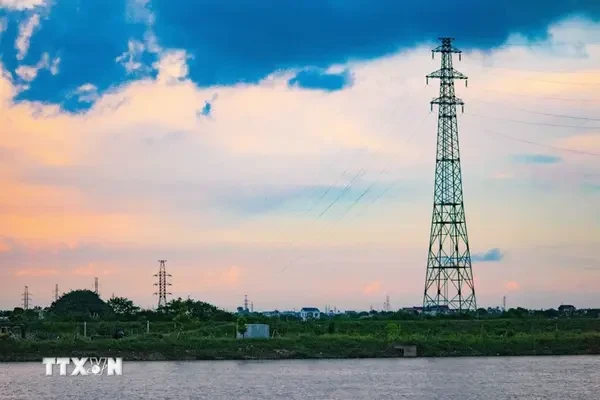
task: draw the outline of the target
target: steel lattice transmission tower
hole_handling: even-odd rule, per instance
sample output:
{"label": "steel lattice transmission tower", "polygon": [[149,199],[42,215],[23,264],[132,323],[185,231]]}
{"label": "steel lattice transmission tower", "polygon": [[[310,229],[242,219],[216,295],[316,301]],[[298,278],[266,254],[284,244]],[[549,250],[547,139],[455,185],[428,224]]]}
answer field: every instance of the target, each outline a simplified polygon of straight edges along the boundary
{"label": "steel lattice transmission tower", "polygon": [[22,296],[23,308],[24,310],[28,310],[29,308],[31,297],[28,287],[29,286],[25,286],[24,289],[23,295]]}
{"label": "steel lattice transmission tower", "polygon": [[159,260],[160,265],[158,273],[153,275],[153,276],[158,278],[158,282],[153,285],[158,287],[158,291],[153,294],[159,296],[158,303],[159,308],[166,306],[167,303],[166,296],[172,294],[169,292],[167,292],[167,286],[171,286],[171,283],[167,280],[172,276],[166,273],[166,269],[165,265],[167,260]]}
{"label": "steel lattice transmission tower", "polygon": [[98,277],[95,277],[94,280],[94,293],[97,295],[99,295],[99,281]]}
{"label": "steel lattice transmission tower", "polygon": [[460,312],[476,311],[476,302],[463,199],[456,105],[464,106],[464,102],[455,96],[454,79],[461,79],[466,81],[467,77],[453,68],[452,56],[455,52],[461,59],[461,51],[452,46],[453,38],[441,38],[442,45],[432,50],[432,57],[441,52],[441,68],[427,76],[427,82],[432,78],[440,79],[440,96],[431,102],[431,109],[435,103],[439,109],[433,210],[425,286],[423,304],[424,309],[439,309],[441,305]]}

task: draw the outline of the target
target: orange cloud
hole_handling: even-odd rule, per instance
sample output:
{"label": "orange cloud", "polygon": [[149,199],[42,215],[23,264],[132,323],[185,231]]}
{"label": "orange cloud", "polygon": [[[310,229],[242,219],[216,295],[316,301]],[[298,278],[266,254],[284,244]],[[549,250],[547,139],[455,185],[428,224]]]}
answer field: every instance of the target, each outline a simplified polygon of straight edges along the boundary
{"label": "orange cloud", "polygon": [[114,270],[108,268],[102,269],[96,267],[91,263],[86,267],[82,267],[76,268],[72,271],[74,275],[85,276],[93,276],[106,275],[110,275],[114,274]]}
{"label": "orange cloud", "polygon": [[242,270],[238,267],[234,266],[230,268],[223,274],[223,281],[227,284],[232,286],[236,286],[239,283]]}
{"label": "orange cloud", "polygon": [[520,290],[520,286],[518,282],[514,281],[510,281],[506,283],[505,288],[509,291],[516,291]]}
{"label": "orange cloud", "polygon": [[365,285],[363,289],[363,293],[367,295],[373,295],[381,292],[382,288],[382,285],[380,281],[375,281]]}
{"label": "orange cloud", "polygon": [[57,275],[57,271],[56,269],[46,268],[30,268],[28,269],[20,269],[16,271],[15,271],[14,275],[17,276],[26,276],[37,277],[50,276]]}

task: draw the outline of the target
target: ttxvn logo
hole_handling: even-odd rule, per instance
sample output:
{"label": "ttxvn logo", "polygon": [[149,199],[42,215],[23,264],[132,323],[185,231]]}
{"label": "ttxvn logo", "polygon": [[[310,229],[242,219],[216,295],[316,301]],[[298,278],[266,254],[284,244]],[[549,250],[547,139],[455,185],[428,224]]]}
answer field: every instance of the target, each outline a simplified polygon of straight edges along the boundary
{"label": "ttxvn logo", "polygon": [[42,362],[46,368],[46,376],[53,376],[54,365],[59,365],[59,373],[62,377],[67,375],[67,368],[71,363],[74,367],[69,375],[102,375],[105,373],[110,376],[115,375],[122,375],[122,358],[101,357],[79,358],[63,358],[45,357]]}

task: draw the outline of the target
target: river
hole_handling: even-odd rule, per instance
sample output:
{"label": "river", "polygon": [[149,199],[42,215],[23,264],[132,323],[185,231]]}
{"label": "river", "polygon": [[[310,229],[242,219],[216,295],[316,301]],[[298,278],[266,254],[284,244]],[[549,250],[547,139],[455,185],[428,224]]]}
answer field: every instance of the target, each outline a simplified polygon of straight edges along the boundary
{"label": "river", "polygon": [[459,400],[513,400],[517,399],[538,400],[600,400],[600,356],[568,356],[564,357],[523,357],[412,359],[313,360],[264,361],[123,362],[122,376],[59,376],[57,371],[54,376],[46,376],[43,363],[0,363],[0,400],[104,399],[231,399],[235,400],[250,399],[300,399],[305,400],[320,399],[361,400],[366,399]]}

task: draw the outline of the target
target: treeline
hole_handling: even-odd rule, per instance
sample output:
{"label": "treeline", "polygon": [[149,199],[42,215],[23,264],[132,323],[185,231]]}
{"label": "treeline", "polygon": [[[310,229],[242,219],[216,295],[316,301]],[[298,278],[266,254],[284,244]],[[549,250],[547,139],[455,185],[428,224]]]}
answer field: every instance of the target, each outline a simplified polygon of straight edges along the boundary
{"label": "treeline", "polygon": [[[301,319],[293,315],[266,316],[260,313],[245,312],[241,315],[231,313],[208,303],[192,299],[173,299],[164,306],[153,310],[143,309],[129,299],[122,297],[114,297],[104,301],[95,292],[88,290],[76,290],[65,294],[45,309],[37,308],[26,310],[18,308],[8,311],[1,311],[0,316],[14,323],[55,322],[111,321],[128,322],[172,322],[176,326],[193,325],[197,322],[205,322],[210,321],[228,323],[262,323],[268,324],[283,331],[288,330],[287,326],[295,326]],[[304,326],[296,329],[316,332],[329,333],[333,330],[330,326],[353,326],[352,322],[358,323],[365,320],[376,322],[380,321],[463,320],[546,319],[552,320],[566,317],[588,319],[600,319],[600,309],[591,309],[571,310],[567,313],[555,309],[541,310],[528,310],[520,307],[503,311],[496,309],[480,309],[472,313],[427,315],[420,314],[413,310],[401,310],[393,312],[376,311],[362,312],[354,312],[324,316],[318,320],[302,322]],[[334,321],[334,325],[328,323]]]}

